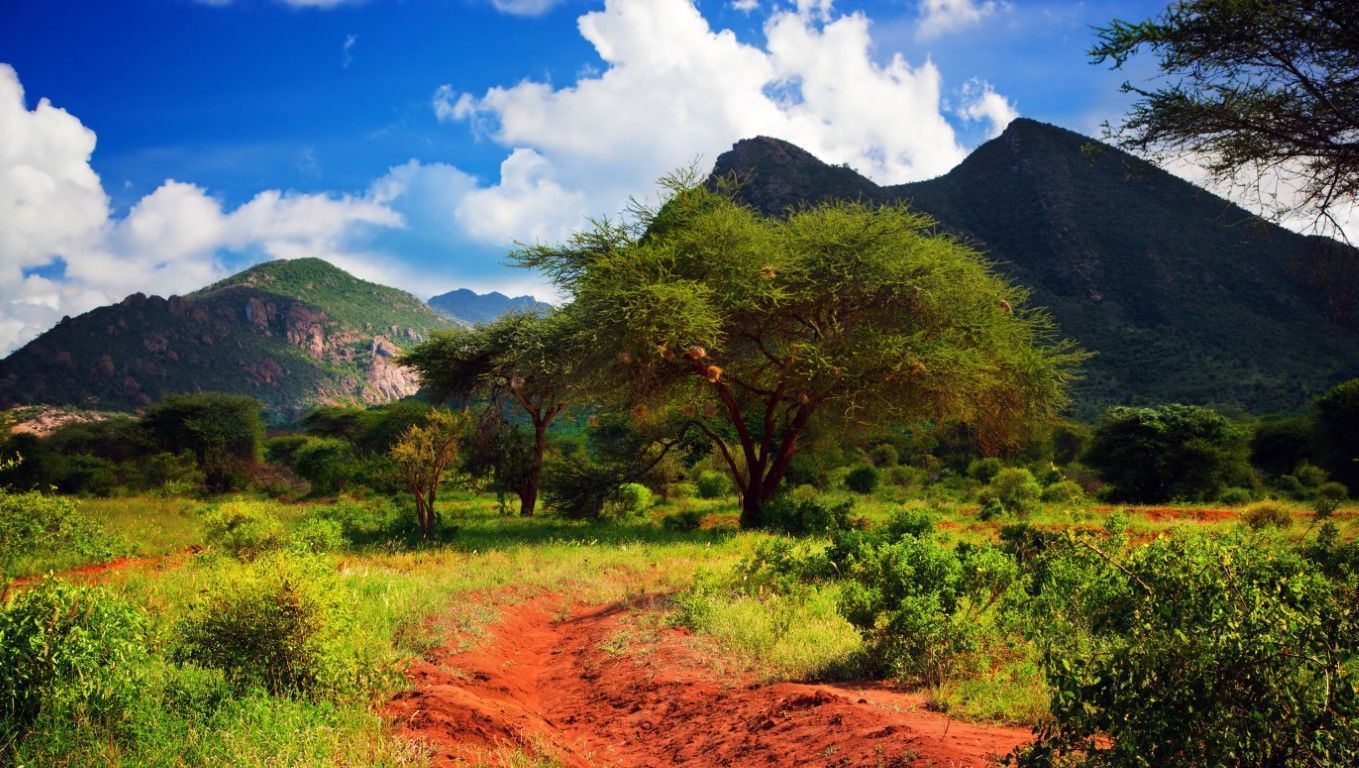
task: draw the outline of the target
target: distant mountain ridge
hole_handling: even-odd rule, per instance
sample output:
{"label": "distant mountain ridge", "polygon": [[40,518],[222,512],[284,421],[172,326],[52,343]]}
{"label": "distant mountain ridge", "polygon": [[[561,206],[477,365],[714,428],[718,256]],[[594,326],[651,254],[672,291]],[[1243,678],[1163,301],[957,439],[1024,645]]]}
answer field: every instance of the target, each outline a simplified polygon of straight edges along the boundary
{"label": "distant mountain ridge", "polygon": [[790,206],[838,198],[880,203],[905,202],[937,219],[943,229],[974,243],[1008,276],[1032,290],[1032,304],[1050,309],[1062,332],[1096,353],[1074,391],[1074,413],[1088,418],[1111,404],[1144,404],[1174,401],[1238,406],[1256,412],[1291,411],[1336,382],[1359,374],[1359,331],[1327,320],[1353,318],[1353,307],[1335,305],[1335,297],[1354,296],[1353,290],[1334,291],[1317,266],[1347,248],[1330,240],[1305,237],[1269,223],[1136,157],[1065,129],[1021,118],[943,177],[883,188],[846,167],[828,165],[793,144],[766,137],[743,140],[717,159],[712,177],[734,174],[743,180],[741,199],[771,215],[783,215]]}
{"label": "distant mountain ridge", "polygon": [[512,298],[498,292],[479,294],[468,289],[458,289],[453,291],[431,297],[428,301],[429,306],[449,319],[471,326],[491,322],[506,314],[513,312],[535,312],[542,313],[552,309],[552,305],[539,301],[529,294]]}
{"label": "distant mountain ridge", "polygon": [[324,403],[380,403],[412,395],[419,389],[415,373],[394,363],[401,350],[453,324],[408,293],[358,279],[320,259],[306,258],[261,264],[186,296],[165,298],[135,294],[116,304],[66,319],[0,362],[0,407],[39,403],[106,410],[134,410],[172,393],[211,390],[251,395],[264,401],[270,422],[287,422]]}

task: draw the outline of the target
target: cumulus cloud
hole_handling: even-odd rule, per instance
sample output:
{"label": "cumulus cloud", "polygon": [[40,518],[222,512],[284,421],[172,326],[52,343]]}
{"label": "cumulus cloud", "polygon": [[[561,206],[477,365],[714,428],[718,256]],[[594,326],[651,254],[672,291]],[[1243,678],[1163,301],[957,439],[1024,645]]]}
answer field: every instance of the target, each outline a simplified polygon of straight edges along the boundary
{"label": "cumulus cloud", "polygon": [[527,17],[534,17],[543,15],[561,2],[561,0],[491,0],[493,7],[500,12],[511,15]]}
{"label": "cumulus cloud", "polygon": [[964,86],[962,93],[963,103],[957,111],[960,117],[972,122],[986,122],[990,124],[990,138],[998,137],[1010,122],[1019,117],[1019,113],[1011,101],[995,91],[991,84],[974,78]]}
{"label": "cumulus cloud", "polygon": [[[594,214],[615,213],[630,195],[649,188],[662,173],[700,159],[708,163],[739,138],[765,134],[792,141],[831,163],[848,163],[880,183],[897,183],[941,175],[966,155],[944,113],[942,75],[930,60],[914,65],[898,54],[883,60],[874,53],[869,20],[863,13],[836,14],[828,0],[800,0],[795,9],[776,10],[765,22],[763,46],[742,42],[729,30],[713,29],[690,0],[607,0],[604,8],[579,18],[578,29],[606,65],[600,73],[586,72],[565,88],[534,80],[493,87],[478,96],[441,85],[431,102],[438,120],[461,123],[511,150],[498,182],[463,199],[459,214],[474,235],[490,241],[522,240],[580,225],[582,210]],[[1009,103],[988,88],[976,119],[1002,118],[996,107]]]}
{"label": "cumulus cloud", "polygon": [[959,30],[976,24],[997,10],[997,3],[991,0],[922,0],[919,4],[919,24],[916,31],[917,37],[921,39],[928,39]]}
{"label": "cumulus cloud", "polygon": [[[230,212],[197,185],[169,180],[134,205],[124,218],[113,218],[100,179],[89,164],[96,136],[75,117],[43,99],[30,111],[16,71],[0,63],[0,352],[7,352],[46,329],[64,314],[77,314],[136,291],[187,292],[225,275],[224,253],[238,254],[249,260],[316,256],[353,263],[364,261],[363,238],[367,231],[404,226],[402,215],[373,196],[305,195],[266,190]],[[59,277],[42,274],[52,269],[61,273]]]}

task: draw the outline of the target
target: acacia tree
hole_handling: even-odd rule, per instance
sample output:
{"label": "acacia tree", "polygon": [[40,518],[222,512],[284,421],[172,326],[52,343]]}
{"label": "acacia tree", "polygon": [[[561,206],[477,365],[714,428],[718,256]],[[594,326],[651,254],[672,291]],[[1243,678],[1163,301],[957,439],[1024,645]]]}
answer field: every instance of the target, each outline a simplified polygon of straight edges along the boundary
{"label": "acacia tree", "polygon": [[761,526],[763,505],[775,495],[791,461],[812,429],[850,433],[870,423],[922,421],[967,423],[989,451],[1016,444],[1029,424],[1053,415],[1064,403],[1063,389],[1080,354],[1054,337],[1048,315],[1023,308],[1025,293],[990,272],[978,254],[955,239],[935,234],[934,221],[905,209],[836,202],[792,212],[786,219],[771,220],[734,201],[729,193],[698,186],[690,176],[677,175],[663,181],[670,195],[660,208],[638,207],[635,227],[601,222],[559,246],[533,246],[514,253],[517,263],[545,271],[573,300],[593,389],[605,404],[628,410],[637,422],[678,419],[683,429],[700,431],[713,443],[741,494],[743,526]]}
{"label": "acacia tree", "polygon": [[1126,148],[1170,155],[1193,154],[1218,181],[1262,190],[1261,182],[1276,176],[1297,189],[1297,199],[1277,201],[1279,214],[1308,210],[1335,223],[1329,212],[1337,206],[1349,207],[1359,192],[1359,19],[1350,0],[1185,0],[1174,2],[1158,18],[1139,22],[1116,20],[1098,30],[1099,41],[1090,52],[1091,61],[1121,67],[1145,48],[1157,57],[1162,86],[1148,89],[1124,82],[1122,89],[1138,99],[1115,135]]}
{"label": "acacia tree", "polygon": [[555,312],[545,316],[532,313],[514,313],[479,328],[437,334],[402,357],[405,364],[415,369],[438,400],[483,398],[489,402],[482,418],[503,419],[508,405],[528,417],[533,432],[532,455],[527,467],[515,473],[521,515],[530,516],[535,512],[546,444],[546,430],[568,404],[577,362],[573,353],[574,330],[569,312]]}
{"label": "acacia tree", "polygon": [[467,428],[466,415],[438,409],[430,410],[425,423],[409,427],[391,448],[392,457],[400,469],[402,477],[415,498],[417,518],[423,540],[430,540],[438,521],[436,503],[444,472],[458,458],[460,442]]}

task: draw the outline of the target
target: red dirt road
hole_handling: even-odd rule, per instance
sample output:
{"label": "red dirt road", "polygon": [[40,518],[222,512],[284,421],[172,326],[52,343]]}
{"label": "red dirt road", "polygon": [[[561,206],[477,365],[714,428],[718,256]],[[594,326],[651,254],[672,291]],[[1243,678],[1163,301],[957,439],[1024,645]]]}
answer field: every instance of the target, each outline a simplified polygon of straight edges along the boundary
{"label": "red dirt road", "polygon": [[413,687],[389,703],[388,711],[407,736],[430,744],[437,767],[496,761],[496,753],[510,747],[549,756],[572,768],[624,768],[740,766],[985,766],[1032,738],[1027,730],[970,725],[923,709],[920,697],[888,690],[797,684],[752,685],[741,679],[725,679],[688,646],[683,630],[659,629],[643,640],[633,640],[625,607],[578,608],[560,620],[561,599],[543,598],[505,609],[483,644],[471,651],[439,653],[412,666],[408,674]]}

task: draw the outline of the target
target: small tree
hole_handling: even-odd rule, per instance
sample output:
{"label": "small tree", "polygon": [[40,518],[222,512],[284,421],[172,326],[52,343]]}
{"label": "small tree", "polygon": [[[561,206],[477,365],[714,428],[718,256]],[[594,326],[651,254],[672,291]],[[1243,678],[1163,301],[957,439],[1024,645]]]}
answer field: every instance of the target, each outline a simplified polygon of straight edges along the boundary
{"label": "small tree", "polygon": [[518,263],[546,271],[574,301],[569,310],[578,320],[593,391],[638,422],[682,420],[684,429],[701,431],[715,446],[741,494],[743,526],[761,525],[761,507],[775,495],[794,457],[813,431],[842,434],[861,430],[864,423],[944,421],[968,424],[988,451],[1016,445],[1033,421],[1051,418],[1065,402],[1063,392],[1079,353],[1053,340],[1048,316],[1024,308],[1025,293],[993,274],[975,251],[936,232],[933,220],[905,209],[836,202],[792,212],[786,220],[768,220],[723,192],[696,185],[692,174],[667,178],[669,200],[659,208],[636,207],[636,227],[602,222],[561,246],[535,246],[514,254]]}
{"label": "small tree", "polygon": [[1319,459],[1335,480],[1345,484],[1351,493],[1359,493],[1359,427],[1359,379],[1352,379],[1338,385],[1316,400],[1313,405],[1313,429],[1319,454]]}
{"label": "small tree", "polygon": [[212,392],[168,396],[161,402],[146,409],[142,418],[142,424],[164,450],[175,453],[188,449],[193,452],[211,490],[221,492],[244,484],[247,470],[260,458],[264,433],[261,402],[250,397]]}
{"label": "small tree", "polygon": [[577,355],[573,353],[574,331],[569,313],[557,312],[544,316],[534,313],[516,313],[474,330],[441,333],[407,353],[402,362],[418,371],[424,385],[440,400],[484,398],[489,402],[486,418],[503,419],[507,405],[522,412],[529,420],[533,434],[532,460],[519,476],[520,515],[529,516],[535,512],[549,426],[568,404],[576,372]]}
{"label": "small tree", "polygon": [[398,465],[406,486],[414,496],[418,522],[423,540],[430,540],[438,523],[436,501],[444,472],[458,458],[460,442],[467,427],[467,415],[436,409],[430,411],[424,424],[410,427],[391,449],[392,456]]}
{"label": "small tree", "polygon": [[1176,404],[1150,408],[1116,407],[1106,412],[1096,429],[1086,460],[1111,486],[1110,495],[1114,500],[1157,503],[1173,499],[1214,500],[1224,486],[1251,486],[1253,479],[1247,459],[1249,451],[1246,431],[1212,410],[1198,406]]}

